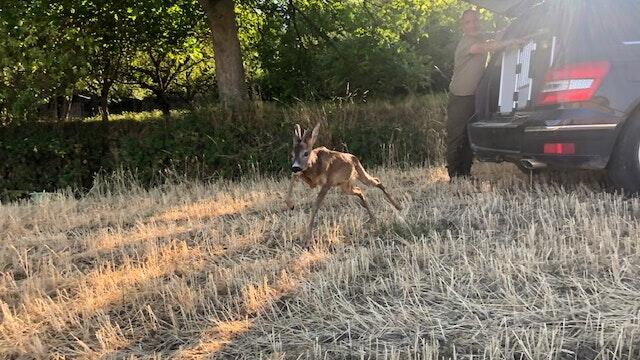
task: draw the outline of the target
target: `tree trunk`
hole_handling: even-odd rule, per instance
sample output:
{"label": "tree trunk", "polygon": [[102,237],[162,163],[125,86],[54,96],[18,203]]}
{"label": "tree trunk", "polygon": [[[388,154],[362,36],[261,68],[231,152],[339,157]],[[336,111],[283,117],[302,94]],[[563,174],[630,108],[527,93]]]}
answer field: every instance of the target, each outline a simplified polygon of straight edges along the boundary
{"label": "tree trunk", "polygon": [[62,99],[62,107],[58,120],[60,122],[64,122],[68,121],[72,107],[73,99],[73,95],[69,96],[71,97],[63,96]]}
{"label": "tree trunk", "polygon": [[249,98],[245,86],[243,63],[238,36],[238,32],[234,9],[234,0],[199,0],[206,14],[212,31],[218,92],[220,99],[223,103],[234,107],[243,103]]}
{"label": "tree trunk", "polygon": [[109,83],[104,83],[101,90],[100,97],[100,111],[103,124],[107,124],[109,120],[108,105],[108,97],[110,90],[111,84]]}
{"label": "tree trunk", "polygon": [[163,115],[167,120],[170,116],[171,105],[168,100],[165,92],[158,92],[157,94],[156,92],[156,97],[161,109]]}
{"label": "tree trunk", "polygon": [[73,100],[74,96],[73,94],[68,98],[67,102],[68,102],[67,106],[65,110],[65,114],[63,118],[63,121],[68,121],[73,107]]}
{"label": "tree trunk", "polygon": [[112,138],[111,135],[109,120],[108,103],[108,96],[113,82],[108,81],[103,82],[100,94],[100,102],[99,106],[102,120],[102,135],[101,133],[102,145],[103,159],[113,165],[118,163],[118,153]]}
{"label": "tree trunk", "polygon": [[52,111],[50,112],[55,118],[58,122],[60,121],[60,117],[59,100],[59,96],[55,95],[53,99],[53,103],[52,107],[53,107]]}

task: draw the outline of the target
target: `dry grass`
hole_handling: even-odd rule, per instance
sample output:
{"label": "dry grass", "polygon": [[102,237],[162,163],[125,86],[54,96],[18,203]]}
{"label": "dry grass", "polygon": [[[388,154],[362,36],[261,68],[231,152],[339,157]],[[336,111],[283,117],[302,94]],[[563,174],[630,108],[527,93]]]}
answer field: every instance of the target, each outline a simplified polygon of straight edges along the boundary
{"label": "dry grass", "polygon": [[32,202],[0,205],[0,354],[6,358],[300,358],[473,359],[631,359],[640,357],[640,202],[605,193],[590,174],[562,185],[517,174],[510,165],[479,166],[474,170],[481,181],[448,184],[443,168],[418,168],[406,171],[383,169],[375,171],[404,205],[402,213],[394,213],[374,188],[366,192],[380,220],[378,224],[365,224],[366,214],[354,200],[332,192],[319,215],[316,247],[307,251],[299,246],[312,200],[301,186],[296,190],[297,210],[285,212],[282,195],[286,189],[285,179],[258,179],[235,183],[182,183],[146,191],[135,187],[122,191],[100,190],[78,200],[61,193]]}

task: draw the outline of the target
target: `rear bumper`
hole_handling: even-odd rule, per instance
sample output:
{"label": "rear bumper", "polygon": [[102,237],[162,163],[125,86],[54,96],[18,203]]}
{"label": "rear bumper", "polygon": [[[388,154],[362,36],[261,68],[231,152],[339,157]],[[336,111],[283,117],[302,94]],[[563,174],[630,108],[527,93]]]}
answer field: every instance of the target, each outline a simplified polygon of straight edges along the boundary
{"label": "rear bumper", "polygon": [[[552,114],[538,113],[488,121],[472,121],[469,125],[468,129],[471,146],[478,159],[482,161],[500,162],[504,161],[517,162],[523,159],[535,160],[546,164],[552,167],[566,167],[586,169],[602,169],[606,167],[618,136],[622,118],[609,115],[605,117],[600,112],[568,111],[563,113],[556,112]],[[544,143],[575,143],[576,153],[571,155],[552,155],[544,154]],[[547,115],[556,115],[551,117]]]}

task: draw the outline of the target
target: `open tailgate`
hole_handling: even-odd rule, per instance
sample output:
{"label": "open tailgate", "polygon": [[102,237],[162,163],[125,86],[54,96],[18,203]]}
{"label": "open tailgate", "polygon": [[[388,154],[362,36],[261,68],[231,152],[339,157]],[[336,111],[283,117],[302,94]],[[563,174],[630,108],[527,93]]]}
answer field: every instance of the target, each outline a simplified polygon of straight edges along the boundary
{"label": "open tailgate", "polygon": [[543,2],[543,0],[463,0],[465,1],[481,7],[496,13],[511,17],[517,16],[525,9],[538,3]]}

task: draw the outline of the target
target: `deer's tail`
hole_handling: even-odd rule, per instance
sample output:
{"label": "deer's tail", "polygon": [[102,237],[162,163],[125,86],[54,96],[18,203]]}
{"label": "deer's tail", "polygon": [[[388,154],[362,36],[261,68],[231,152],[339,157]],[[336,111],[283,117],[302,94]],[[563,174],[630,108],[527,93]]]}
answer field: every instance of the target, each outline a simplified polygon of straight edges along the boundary
{"label": "deer's tail", "polygon": [[360,182],[367,186],[376,187],[380,189],[384,194],[386,198],[392,206],[394,206],[397,210],[401,210],[400,206],[391,196],[386,190],[384,186],[377,177],[374,177],[368,174],[358,159],[354,156],[353,158],[355,169],[357,173],[357,177]]}

